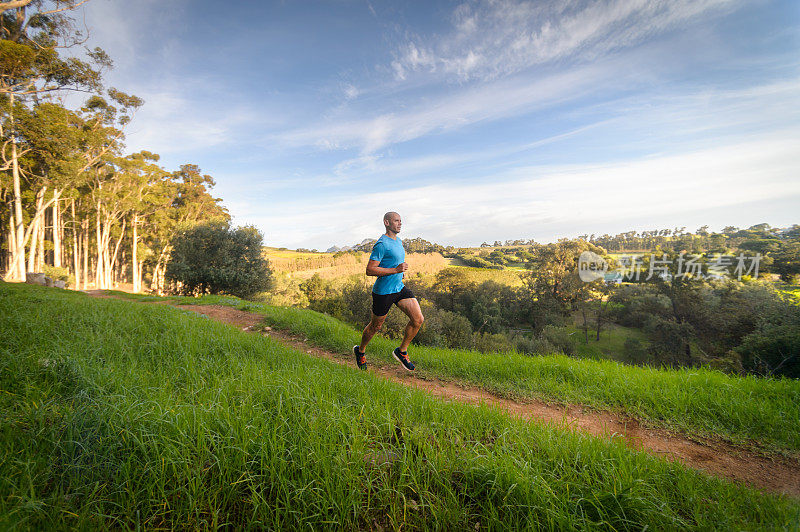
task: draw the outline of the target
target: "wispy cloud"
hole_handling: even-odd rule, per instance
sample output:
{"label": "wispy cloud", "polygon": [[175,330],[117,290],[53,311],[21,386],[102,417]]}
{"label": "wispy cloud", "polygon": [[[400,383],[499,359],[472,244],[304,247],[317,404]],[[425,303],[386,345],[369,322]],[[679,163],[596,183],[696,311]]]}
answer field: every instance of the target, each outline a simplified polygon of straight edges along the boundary
{"label": "wispy cloud", "polygon": [[173,154],[183,152],[195,152],[237,142],[242,127],[258,123],[258,119],[247,109],[232,106],[223,111],[209,107],[200,113],[197,102],[182,94],[180,90],[162,89],[156,92],[143,91],[138,94],[145,100],[145,105],[137,113],[126,132],[126,143],[129,149],[135,151],[147,149],[164,154]]}
{"label": "wispy cloud", "polygon": [[[167,9],[162,0],[137,0],[136,2],[100,1],[95,0],[86,5],[81,11],[85,16],[86,23],[90,30],[90,46],[99,46],[108,52],[115,64],[115,69],[112,75],[120,80],[133,81],[137,75],[145,73],[152,75],[158,72],[170,72],[180,59],[180,35],[186,28],[185,10],[189,0],[171,0]],[[141,46],[146,41],[150,46]]]}
{"label": "wispy cloud", "polygon": [[610,126],[615,120],[603,120],[568,131],[525,143],[506,144],[488,149],[465,151],[457,151],[427,155],[394,158],[382,155],[367,155],[345,160],[335,165],[330,182],[334,185],[352,182],[371,175],[379,175],[383,181],[401,177],[404,181],[416,176],[423,176],[436,172],[441,180],[449,180],[443,175],[452,176],[458,173],[460,167],[480,165],[484,170],[496,164],[507,164],[511,157],[522,156],[527,152],[551,144],[561,142],[603,126]]}
{"label": "wispy cloud", "polygon": [[[617,85],[634,86],[635,81],[629,80],[624,73],[629,63],[625,61],[608,60],[532,81],[526,77],[516,77],[485,83],[447,95],[429,98],[426,103],[371,118],[336,117],[328,121],[300,129],[284,131],[268,140],[291,146],[312,146],[324,150],[360,150],[358,158],[349,158],[337,165],[333,172],[340,177],[347,171],[362,168],[375,171],[382,158],[381,151],[389,146],[434,134],[445,133],[466,129],[474,125],[520,116],[582,98],[590,93],[596,98],[603,90],[612,91]],[[620,131],[647,128],[649,138],[660,135],[668,137],[674,142],[703,132],[728,135],[736,131],[744,134],[750,129],[789,123],[800,115],[800,79],[795,78],[740,87],[676,90],[663,94],[634,95],[605,102],[595,100],[584,109],[580,104],[571,109],[573,115],[585,112],[610,117],[595,122],[621,121]],[[643,137],[634,135],[627,141],[633,144],[641,141]],[[670,144],[662,143],[663,150]]]}
{"label": "wispy cloud", "polygon": [[[87,46],[100,46],[108,52],[114,63],[114,68],[106,75],[105,84],[142,98],[144,103],[125,130],[127,148],[130,152],[145,149],[164,155],[162,162],[168,166],[175,166],[212,148],[228,147],[248,139],[254,128],[269,129],[282,121],[285,115],[276,104],[260,102],[258,106],[230,87],[236,81],[220,77],[208,64],[195,62],[196,51],[188,38],[192,36],[189,24],[192,10],[199,8],[186,0],[138,0],[134,2],[119,0],[93,0],[82,8],[91,34]],[[72,95],[74,105],[82,95]]]}
{"label": "wispy cloud", "polygon": [[450,31],[442,35],[416,36],[407,40],[396,52],[391,65],[396,77],[402,80],[417,72],[464,81],[474,79],[491,79],[515,73],[535,65],[569,57],[594,59],[611,51],[632,46],[651,36],[668,30],[692,20],[727,11],[743,3],[739,0],[674,0],[670,1],[622,0],[530,2],[517,0],[493,0],[486,2],[465,2],[452,11]]}
{"label": "wispy cloud", "polygon": [[532,111],[547,105],[552,105],[579,97],[596,88],[598,80],[607,78],[609,70],[599,65],[587,65],[580,68],[538,79],[525,78],[500,80],[459,91],[455,93],[428,98],[424,103],[404,109],[377,114],[370,118],[333,117],[325,122],[282,133],[275,137],[269,138],[269,142],[277,141],[292,146],[315,146],[322,149],[360,149],[364,155],[369,155],[389,145],[414,139],[433,133],[452,131],[481,121],[494,120]]}

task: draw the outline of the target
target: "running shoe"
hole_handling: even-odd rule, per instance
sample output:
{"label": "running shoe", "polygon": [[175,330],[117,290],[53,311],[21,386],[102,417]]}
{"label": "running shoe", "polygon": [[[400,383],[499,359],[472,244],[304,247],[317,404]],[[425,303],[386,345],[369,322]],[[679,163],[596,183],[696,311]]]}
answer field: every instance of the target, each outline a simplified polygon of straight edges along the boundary
{"label": "running shoe", "polygon": [[367,368],[365,353],[361,353],[358,348],[360,347],[356,344],[353,348],[354,353],[358,367],[362,370],[366,370]]}
{"label": "running shoe", "polygon": [[406,370],[411,371],[415,369],[414,365],[409,359],[407,352],[400,352],[399,347],[394,349],[392,353],[393,357],[399,362],[401,363]]}

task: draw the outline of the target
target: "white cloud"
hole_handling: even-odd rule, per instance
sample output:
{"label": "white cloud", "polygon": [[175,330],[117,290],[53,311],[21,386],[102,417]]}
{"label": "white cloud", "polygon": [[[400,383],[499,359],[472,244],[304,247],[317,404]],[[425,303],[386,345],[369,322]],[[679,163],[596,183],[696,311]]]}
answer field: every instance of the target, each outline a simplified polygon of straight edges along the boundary
{"label": "white cloud", "polygon": [[167,90],[158,92],[142,92],[137,94],[145,100],[145,104],[137,113],[126,132],[126,146],[132,151],[147,149],[164,154],[204,149],[232,142],[230,131],[239,125],[252,119],[243,113],[210,114],[210,109],[201,110],[194,102],[177,92]]}
{"label": "white cloud", "polygon": [[748,202],[778,200],[789,197],[800,197],[800,159],[800,137],[796,128],[772,137],[733,144],[717,148],[611,164],[519,168],[477,184],[461,185],[440,183],[397,191],[381,191],[359,195],[308,199],[269,206],[271,216],[250,219],[263,229],[270,242],[321,248],[334,244],[354,243],[379,231],[379,224],[374,223],[386,210],[396,210],[403,215],[406,234],[449,243],[474,243],[504,235],[517,235],[540,240],[551,239],[567,226],[580,226],[585,231],[596,231],[604,225],[624,223],[631,227],[648,225],[657,217],[673,217],[678,224],[689,213],[705,212],[720,207],[731,208],[731,219],[741,219],[743,214],[735,210]]}
{"label": "white cloud", "polygon": [[431,73],[464,81],[472,79],[492,79],[514,73],[535,65],[572,56],[593,59],[614,50],[632,46],[651,36],[674,28],[693,20],[725,12],[742,4],[741,0],[680,0],[664,1],[642,0],[604,0],[585,2],[570,1],[532,2],[517,0],[493,0],[486,2],[466,2],[456,7],[451,15],[452,30],[442,35],[412,38],[400,46],[391,65],[396,77],[403,80],[415,72]]}

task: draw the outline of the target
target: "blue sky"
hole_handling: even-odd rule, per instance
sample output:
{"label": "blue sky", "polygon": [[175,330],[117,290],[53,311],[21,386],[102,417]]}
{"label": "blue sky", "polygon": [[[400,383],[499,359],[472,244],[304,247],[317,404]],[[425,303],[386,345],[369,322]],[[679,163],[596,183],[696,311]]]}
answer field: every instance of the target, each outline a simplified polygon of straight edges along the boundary
{"label": "blue sky", "polygon": [[377,237],[382,231],[381,215],[388,210],[400,211],[405,224],[401,237],[420,237],[450,245],[478,245],[484,241],[529,238],[542,242],[583,234],[708,225],[713,229],[766,222],[778,227],[800,222],[800,5],[796,1],[676,0],[425,2],[374,1],[286,2],[177,0],[91,0],[83,9],[92,44],[105,48],[116,62],[107,83],[146,100],[127,132],[128,150],[154,150],[168,170],[190,161],[212,176],[237,225],[253,224],[263,231],[267,245],[324,249]]}

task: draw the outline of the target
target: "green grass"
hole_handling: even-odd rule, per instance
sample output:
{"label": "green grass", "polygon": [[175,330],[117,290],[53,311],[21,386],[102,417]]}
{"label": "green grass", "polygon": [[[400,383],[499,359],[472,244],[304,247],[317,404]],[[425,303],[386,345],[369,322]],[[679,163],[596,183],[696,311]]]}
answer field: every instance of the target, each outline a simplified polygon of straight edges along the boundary
{"label": "green grass", "polygon": [[214,528],[345,529],[381,527],[415,529],[612,529],[616,530],[667,529],[788,529],[800,520],[800,503],[706,476],[652,456],[627,450],[622,444],[515,420],[489,408],[449,404],[347,367],[312,358],[261,336],[245,333],[178,308],[90,298],[82,294],[31,286],[0,284],[0,529]]}
{"label": "green grass", "polygon": [[[720,437],[734,443],[761,448],[769,452],[796,455],[800,446],[800,381],[785,378],[771,379],[752,376],[740,377],[705,368],[663,369],[632,366],[609,360],[576,359],[560,355],[530,356],[519,354],[486,354],[472,351],[412,346],[412,358],[417,366],[417,375],[423,378],[440,378],[478,386],[498,395],[518,399],[535,399],[564,404],[580,403],[599,409],[616,411],[636,418],[650,425],[708,437]],[[361,332],[334,318],[311,310],[263,305],[225,296],[205,296],[200,298],[172,297],[172,302],[198,304],[222,304],[263,314],[267,323],[304,335],[314,344],[347,354],[360,339]],[[394,364],[390,354],[397,342],[377,335],[368,348],[368,358]],[[146,300],[149,296],[126,295],[124,297]]]}

